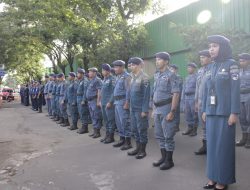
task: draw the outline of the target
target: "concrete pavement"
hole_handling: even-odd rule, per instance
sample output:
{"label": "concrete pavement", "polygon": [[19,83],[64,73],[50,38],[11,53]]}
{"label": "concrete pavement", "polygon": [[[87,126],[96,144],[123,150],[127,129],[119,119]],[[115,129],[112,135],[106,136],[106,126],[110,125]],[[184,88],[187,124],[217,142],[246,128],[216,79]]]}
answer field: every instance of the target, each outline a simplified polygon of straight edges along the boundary
{"label": "concrete pavement", "polygon": [[[207,182],[205,171],[205,162],[206,160],[204,156],[195,156],[193,152],[201,145],[200,135],[192,138],[183,136],[179,132],[176,136],[176,150],[174,154],[175,167],[168,171],[161,171],[157,168],[152,168],[152,162],[160,156],[159,148],[154,138],[153,131],[153,127],[149,129],[150,142],[147,148],[148,156],[142,160],[137,160],[133,157],[129,157],[126,153],[112,147],[112,145],[105,145],[99,142],[99,138],[94,140],[86,135],[80,135],[59,126],[46,117],[45,113],[39,114],[33,112],[30,108],[24,107],[17,103],[4,104],[5,109],[0,109],[0,190],[164,190],[201,190],[203,185]],[[237,148],[237,183],[229,187],[233,190],[246,190],[250,189],[250,167],[249,163],[250,155],[250,151],[243,148]],[[238,133],[240,137],[240,130],[238,127]],[[181,129],[184,130],[183,123]]]}

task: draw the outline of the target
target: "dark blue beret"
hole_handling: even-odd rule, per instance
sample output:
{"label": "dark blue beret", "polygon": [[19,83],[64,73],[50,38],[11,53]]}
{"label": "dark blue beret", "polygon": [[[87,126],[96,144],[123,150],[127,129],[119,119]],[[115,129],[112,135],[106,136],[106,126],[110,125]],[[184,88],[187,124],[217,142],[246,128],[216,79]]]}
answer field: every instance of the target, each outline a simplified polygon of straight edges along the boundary
{"label": "dark blue beret", "polygon": [[49,78],[49,75],[45,75],[45,78]]}
{"label": "dark blue beret", "polygon": [[109,72],[111,71],[111,66],[109,64],[105,63],[103,64],[102,65],[102,69]]}
{"label": "dark blue beret", "polygon": [[138,65],[144,62],[143,61],[141,58],[137,57],[132,57],[134,58],[130,58],[128,62],[129,64],[133,64]]}
{"label": "dark blue beret", "polygon": [[241,53],[243,54],[239,54],[239,59],[248,60],[250,60],[250,54],[246,53]]}
{"label": "dark blue beret", "polygon": [[115,66],[124,66],[125,64],[125,62],[121,60],[117,60],[113,62],[112,65]]}
{"label": "dark blue beret", "polygon": [[98,69],[95,67],[91,67],[93,68],[89,68],[88,71],[97,72],[98,72]]}
{"label": "dark blue beret", "polygon": [[60,78],[64,76],[64,75],[65,74],[61,73],[57,75],[57,78]]}
{"label": "dark blue beret", "polygon": [[70,72],[69,75],[69,76],[73,77],[76,77],[76,74],[74,72]]}
{"label": "dark blue beret", "polygon": [[77,72],[83,74],[85,74],[85,70],[81,68],[78,68]]}
{"label": "dark blue beret", "polygon": [[170,60],[170,56],[169,53],[165,52],[159,52],[155,54],[155,57],[161,59],[169,61]]}
{"label": "dark blue beret", "polygon": [[54,73],[52,77],[54,78],[57,78],[57,75],[55,74]]}
{"label": "dark blue beret", "polygon": [[51,77],[54,77],[54,74],[52,73],[48,75]]}
{"label": "dark blue beret", "polygon": [[209,54],[209,50],[201,50],[203,51],[199,51],[199,56],[211,57],[210,52]]}
{"label": "dark blue beret", "polygon": [[171,64],[170,67],[176,69],[177,71],[178,67],[178,66],[174,64]]}
{"label": "dark blue beret", "polygon": [[190,67],[197,68],[197,65],[194,63],[188,63],[188,65],[186,66]]}
{"label": "dark blue beret", "polygon": [[208,36],[207,38],[209,43],[213,43],[224,44],[229,44],[230,42],[231,41],[227,38],[221,35],[211,35],[213,36]]}

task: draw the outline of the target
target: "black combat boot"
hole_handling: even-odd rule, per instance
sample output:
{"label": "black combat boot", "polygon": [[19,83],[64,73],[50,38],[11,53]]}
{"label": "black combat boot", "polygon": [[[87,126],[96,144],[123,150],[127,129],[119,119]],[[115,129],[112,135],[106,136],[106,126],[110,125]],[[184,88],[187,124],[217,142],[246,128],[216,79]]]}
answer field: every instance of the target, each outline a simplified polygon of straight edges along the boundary
{"label": "black combat boot", "polygon": [[201,148],[197,151],[196,150],[195,155],[206,155],[207,151],[207,145],[206,140],[203,140],[202,142],[203,144]]}
{"label": "black combat boot", "polygon": [[104,144],[109,144],[114,142],[115,141],[114,138],[114,133],[109,133],[108,137],[104,142]]}
{"label": "black combat boot", "polygon": [[136,155],[136,159],[144,159],[142,158],[146,157],[146,144],[144,143],[143,142],[140,146],[140,150],[138,154]]}
{"label": "black combat boot", "polygon": [[130,137],[126,137],[125,140],[125,142],[121,148],[122,151],[127,150],[131,148],[132,148],[131,139]]}
{"label": "black combat boot", "polygon": [[158,167],[165,161],[166,157],[166,149],[165,148],[161,148],[161,155],[162,157],[157,161],[153,162],[153,166],[156,167]]}
{"label": "black combat boot", "polygon": [[54,120],[56,116],[54,115],[53,114],[50,118],[50,119]]}
{"label": "black combat boot", "polygon": [[191,134],[193,130],[193,126],[189,125],[186,131],[183,132],[182,135],[190,135]]}
{"label": "black combat boot", "polygon": [[75,130],[79,129],[77,127],[77,123],[73,123],[68,129],[72,131]]}
{"label": "black combat boot", "polygon": [[107,130],[105,136],[105,137],[100,140],[100,142],[104,143],[109,136],[109,134]]}
{"label": "black combat boot", "polygon": [[93,137],[94,139],[97,138],[101,137],[100,129],[96,129],[96,132],[94,136]]}
{"label": "black combat boot", "polygon": [[173,156],[173,151],[167,151],[166,158],[164,162],[160,165],[160,170],[167,170],[173,167],[174,167]]}
{"label": "black combat boot", "polygon": [[192,132],[188,135],[191,137],[197,136],[197,127],[193,127],[193,128]]}
{"label": "black combat boot", "polygon": [[138,154],[140,150],[140,145],[142,145],[138,142],[136,142],[136,148],[133,150],[128,152],[127,154],[130,156],[134,156]]}
{"label": "black combat boot", "polygon": [[77,133],[82,134],[88,133],[88,124],[86,124],[82,125],[82,126],[77,132]]}
{"label": "black combat boot", "polygon": [[65,119],[63,124],[60,126],[65,127],[70,126],[69,120],[67,119]]}
{"label": "black combat boot", "polygon": [[249,149],[250,147],[250,133],[248,133],[247,142],[246,140],[245,148]]}
{"label": "black combat boot", "polygon": [[97,129],[93,128],[93,133],[88,135],[90,136],[88,137],[92,137],[95,136],[96,132],[96,130]]}
{"label": "black combat boot", "polygon": [[59,121],[60,120],[59,116],[56,116],[54,120],[55,121]]}
{"label": "black combat boot", "polygon": [[42,108],[39,108],[38,111],[38,113],[42,113]]}
{"label": "black combat boot", "polygon": [[242,133],[242,139],[240,141],[236,142],[236,146],[240,147],[245,146],[246,142],[247,142],[248,134],[246,133]]}
{"label": "black combat boot", "polygon": [[63,124],[64,122],[64,118],[62,117],[60,117],[60,120],[56,123],[59,124]]}
{"label": "black combat boot", "polygon": [[116,143],[112,146],[116,148],[117,148],[122,146],[125,142],[125,137],[120,137],[120,140]]}

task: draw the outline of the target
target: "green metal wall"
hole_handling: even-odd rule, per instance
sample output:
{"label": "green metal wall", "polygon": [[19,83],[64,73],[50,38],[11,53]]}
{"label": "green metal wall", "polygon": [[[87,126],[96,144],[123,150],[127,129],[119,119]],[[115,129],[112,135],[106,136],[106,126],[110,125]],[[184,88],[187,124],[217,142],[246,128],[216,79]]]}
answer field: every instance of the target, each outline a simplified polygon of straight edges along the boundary
{"label": "green metal wall", "polygon": [[[185,25],[191,25],[196,24],[197,17],[201,11],[206,10],[211,11],[213,19],[222,24],[225,28],[246,30],[244,31],[250,32],[250,0],[231,0],[231,2],[227,4],[223,4],[220,0],[201,0],[177,11],[167,15],[165,15],[153,21],[146,24],[146,29],[147,29],[151,46],[142,50],[141,55],[143,57],[147,60],[149,64],[154,64],[154,60],[152,58],[155,53],[161,51],[166,51],[172,54],[172,63],[179,65],[180,69],[180,73],[184,76],[186,75],[186,66],[185,66],[188,61],[186,55],[186,51],[182,51],[186,49],[180,36],[172,27],[180,24]],[[147,69],[150,75],[154,74],[154,69]],[[148,67],[152,68],[152,65]]]}

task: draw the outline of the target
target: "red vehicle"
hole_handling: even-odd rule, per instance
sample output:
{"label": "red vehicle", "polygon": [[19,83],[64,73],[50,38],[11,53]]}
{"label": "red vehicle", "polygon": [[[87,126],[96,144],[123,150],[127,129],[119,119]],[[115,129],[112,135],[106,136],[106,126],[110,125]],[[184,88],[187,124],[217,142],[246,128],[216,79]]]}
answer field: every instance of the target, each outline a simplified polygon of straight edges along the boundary
{"label": "red vehicle", "polygon": [[3,88],[2,93],[2,100],[6,100],[9,101],[7,102],[14,101],[13,89],[9,88]]}

